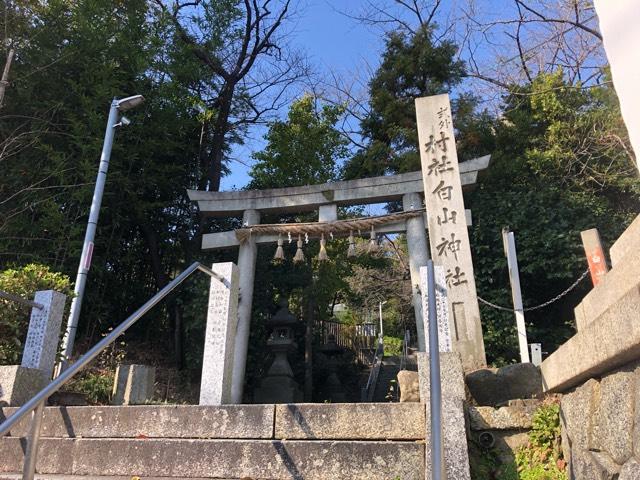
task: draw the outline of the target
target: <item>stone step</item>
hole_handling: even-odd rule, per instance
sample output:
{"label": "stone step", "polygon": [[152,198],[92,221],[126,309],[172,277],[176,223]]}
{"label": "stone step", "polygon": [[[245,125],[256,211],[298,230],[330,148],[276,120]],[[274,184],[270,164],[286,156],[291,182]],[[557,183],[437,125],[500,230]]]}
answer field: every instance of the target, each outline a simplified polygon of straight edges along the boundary
{"label": "stone step", "polygon": [[574,311],[578,331],[582,330],[611,307],[631,290],[637,287],[640,283],[640,249],[636,249],[627,253],[624,262],[619,263],[602,278],[601,282],[588,293]]}
{"label": "stone step", "polygon": [[[69,475],[47,474],[36,474],[34,478],[36,480],[132,480],[132,475],[122,476],[106,476],[84,475]],[[22,480],[22,473],[0,473],[0,480]],[[169,478],[174,480],[188,477],[148,477],[150,476],[141,477],[137,476],[142,480],[165,480]],[[188,480],[208,480],[207,478],[201,477],[199,478],[193,477]],[[242,480],[244,479],[232,478],[225,479],[218,479],[221,480]]]}
{"label": "stone step", "polygon": [[374,402],[389,402],[388,395],[392,380],[396,380],[400,369],[399,364],[393,363],[385,363],[383,362],[375,388],[373,399]]}
{"label": "stone step", "polygon": [[[392,404],[386,403],[357,403],[353,404],[286,404],[278,405],[178,406],[110,406],[88,407],[45,407],[41,433],[42,437],[59,438],[117,438],[144,439],[148,438],[243,439],[315,439],[356,440],[421,440],[425,438],[425,406],[417,403]],[[25,417],[10,433],[15,437],[26,436],[31,419]],[[12,414],[15,408],[0,408],[0,420]]]}
{"label": "stone step", "polygon": [[[110,406],[88,407],[45,407],[41,431],[42,437],[127,438],[145,437],[154,438],[186,438],[271,439],[273,434],[274,405],[252,405],[209,407],[178,405],[174,406]],[[10,433],[15,436],[24,436],[28,432],[30,420],[28,415]],[[4,408],[3,413],[8,416],[16,409]]]}
{"label": "stone step", "polygon": [[[423,480],[425,473],[425,442],[389,441],[319,441],[164,439],[128,439],[42,438],[36,467],[39,474],[101,476],[123,476],[226,479],[248,477],[264,480],[288,479],[323,480],[347,479],[358,480],[382,479]],[[15,472],[22,468],[24,439],[13,437],[0,438],[0,471]]]}

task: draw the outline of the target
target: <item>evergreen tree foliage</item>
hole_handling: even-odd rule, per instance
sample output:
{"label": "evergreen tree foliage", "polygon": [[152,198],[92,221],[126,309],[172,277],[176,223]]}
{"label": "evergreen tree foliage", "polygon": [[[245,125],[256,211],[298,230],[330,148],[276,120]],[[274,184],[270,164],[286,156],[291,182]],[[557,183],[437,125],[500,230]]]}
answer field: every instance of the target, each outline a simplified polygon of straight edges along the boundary
{"label": "evergreen tree foliage", "polygon": [[[588,268],[579,232],[598,227],[606,251],[640,210],[638,191],[640,184],[628,146],[628,138],[622,122],[614,90],[609,86],[586,89],[565,84],[560,73],[552,75],[541,75],[529,85],[514,89],[514,93],[506,100],[503,117],[496,122],[496,145],[489,170],[469,200],[473,215],[472,241],[478,294],[491,302],[511,306],[511,295],[501,236],[502,227],[507,226],[515,233],[524,306],[534,306],[550,299],[569,286]],[[545,351],[552,351],[574,333],[573,308],[591,287],[588,277],[575,290],[559,301],[543,309],[525,313],[530,342],[541,342]],[[518,358],[513,314],[499,311],[480,305],[488,359],[499,364],[511,362]]]}
{"label": "evergreen tree foliage", "polygon": [[[313,323],[315,319],[326,319],[332,315],[331,306],[346,285],[345,278],[348,274],[349,265],[346,261],[346,245],[344,240],[329,241],[327,245],[329,260],[324,262],[317,261],[318,239],[312,239],[304,245],[305,262],[296,264],[292,260],[296,250],[296,237],[290,245],[284,237],[285,260],[278,262],[273,261],[275,245],[259,246],[256,268],[256,283],[254,293],[250,345],[247,368],[247,379],[248,391],[252,390],[263,375],[269,364],[265,347],[267,333],[263,321],[278,309],[277,302],[282,297],[289,299],[290,310],[303,321]],[[267,143],[264,149],[252,155],[256,161],[251,171],[252,180],[246,188],[253,189],[277,188],[318,184],[334,180],[337,175],[337,163],[347,155],[346,141],[335,126],[345,112],[341,106],[320,105],[312,95],[306,94],[291,104],[286,120],[272,122],[264,138]],[[303,385],[304,377],[305,327],[301,324],[297,331],[298,352],[289,359],[299,382]],[[273,223],[304,221],[315,221],[313,214],[271,216],[261,219],[263,223]]]}
{"label": "evergreen tree foliage", "polygon": [[[77,269],[111,98],[143,93],[146,103],[127,114],[133,125],[117,129],[101,211],[82,319],[92,319],[80,327],[96,334],[120,320],[149,297],[187,255],[185,244],[193,229],[185,188],[195,184],[197,171],[193,167],[199,131],[197,114],[181,85],[171,81],[172,60],[164,55],[167,37],[163,25],[151,23],[147,2],[139,0],[114,4],[89,0],[78,2],[58,0],[44,3],[29,3],[31,20],[21,35],[5,98],[0,125],[3,138],[20,146],[1,158],[3,172],[0,187],[0,263],[3,267],[37,260],[72,277]],[[27,2],[14,10],[11,19],[25,11]]]}
{"label": "evergreen tree foliage", "polygon": [[[434,42],[432,28],[423,24],[414,35],[403,31],[392,31],[387,36],[386,45],[381,64],[369,84],[370,110],[361,125],[365,146],[346,165],[343,172],[344,178],[358,178],[419,170],[420,164],[414,101],[418,97],[449,93],[459,85],[464,75],[464,64],[456,58],[457,47],[450,41]],[[479,153],[485,155],[491,144],[490,118],[485,114],[476,115],[476,99],[472,95],[461,93],[453,100],[454,124],[458,130],[460,155],[462,160]]]}
{"label": "evergreen tree foliage", "polygon": [[324,104],[317,112],[314,98],[309,94],[292,103],[286,121],[276,121],[271,124],[265,138],[267,145],[265,149],[252,155],[256,162],[250,173],[252,180],[248,186],[249,189],[260,189],[325,183],[335,179],[337,174],[337,166],[347,155],[346,141],[336,128],[336,124],[344,112],[343,108]]}

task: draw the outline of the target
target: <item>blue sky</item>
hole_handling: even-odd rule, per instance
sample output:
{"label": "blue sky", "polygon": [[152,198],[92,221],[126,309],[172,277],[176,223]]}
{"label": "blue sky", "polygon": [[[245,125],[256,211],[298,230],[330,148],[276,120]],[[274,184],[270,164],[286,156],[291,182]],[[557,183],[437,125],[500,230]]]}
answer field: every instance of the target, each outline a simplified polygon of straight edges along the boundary
{"label": "blue sky", "polygon": [[[287,27],[292,48],[306,53],[317,75],[329,77],[328,72],[340,73],[343,80],[355,77],[366,80],[376,70],[384,49],[383,28],[393,28],[398,24],[390,23],[374,27],[347,15],[361,15],[373,5],[388,7],[392,15],[401,17],[414,25],[416,18],[404,8],[389,0],[294,0],[298,9]],[[513,37],[513,19],[518,16],[512,0],[476,0],[469,2],[458,0],[448,0],[441,3],[434,20],[441,28],[435,31],[460,46],[459,58],[480,71],[485,76],[511,82],[520,80],[522,76],[518,52]],[[245,145],[234,148],[229,166],[232,173],[221,181],[221,190],[242,189],[250,179],[248,175],[252,162],[251,154],[264,148],[263,136],[266,129],[253,129],[245,139]],[[526,54],[531,57],[528,66],[544,70],[548,56],[545,50],[553,50],[554,42],[547,48],[545,39],[554,39],[559,36],[551,27],[556,24],[542,25],[532,24],[522,38]],[[451,93],[471,91],[481,99],[480,107],[488,109],[498,115],[503,91],[494,85],[479,80],[467,79]],[[574,38],[563,32],[564,41],[575,42]],[[287,114],[286,108],[279,113],[281,118]],[[366,93],[366,81],[359,86]]]}
{"label": "blue sky", "polygon": [[[367,65],[374,68],[378,64],[383,48],[383,39],[380,33],[341,13],[345,11],[358,12],[367,0],[312,0],[298,11],[297,20],[293,27],[292,44],[308,54],[310,61],[320,75],[325,75],[331,70],[345,73],[363,68]],[[247,139],[246,144],[234,151],[233,156],[236,160],[230,163],[231,173],[221,181],[221,190],[239,189],[245,186],[250,179],[248,175],[252,152],[260,149],[264,144],[260,137],[264,134],[263,130],[254,132],[254,136]]]}

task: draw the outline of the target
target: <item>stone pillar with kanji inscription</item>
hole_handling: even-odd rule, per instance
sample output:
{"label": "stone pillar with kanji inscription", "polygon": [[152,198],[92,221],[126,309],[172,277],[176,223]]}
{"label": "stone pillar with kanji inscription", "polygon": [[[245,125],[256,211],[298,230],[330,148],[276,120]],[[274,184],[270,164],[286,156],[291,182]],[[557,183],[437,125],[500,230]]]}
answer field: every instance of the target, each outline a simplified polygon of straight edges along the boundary
{"label": "stone pillar with kanji inscription", "polygon": [[223,278],[223,282],[215,278],[211,278],[204,348],[200,395],[199,405],[219,405],[235,403],[232,397],[232,386],[238,315],[239,278],[238,269],[233,262],[212,264],[211,269]]}
{"label": "stone pillar with kanji inscription", "polygon": [[431,255],[435,264],[443,267],[448,290],[448,298],[452,332],[453,349],[461,354],[463,366],[466,371],[486,365],[485,354],[469,239],[465,217],[465,210],[450,105],[449,96],[445,94],[416,99],[416,112],[425,201],[428,217],[428,225]]}
{"label": "stone pillar with kanji inscription", "polygon": [[29,326],[24,348],[21,366],[25,368],[31,368],[41,370],[48,382],[51,378],[55,363],[60,337],[60,332],[67,295],[51,290],[35,292],[34,302],[42,305],[42,309],[32,308]]}

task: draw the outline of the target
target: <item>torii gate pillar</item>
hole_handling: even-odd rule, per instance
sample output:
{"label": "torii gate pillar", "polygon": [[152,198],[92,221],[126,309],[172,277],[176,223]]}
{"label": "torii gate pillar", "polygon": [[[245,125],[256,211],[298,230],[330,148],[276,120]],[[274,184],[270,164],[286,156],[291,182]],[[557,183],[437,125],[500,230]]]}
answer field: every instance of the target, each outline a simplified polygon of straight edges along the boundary
{"label": "torii gate pillar", "polygon": [[[429,252],[425,227],[424,216],[417,216],[406,220],[406,235],[409,258],[409,262],[412,293],[412,302],[415,314],[418,343],[418,349],[421,353],[426,351],[424,326],[422,311],[422,302],[420,290],[420,267],[426,266],[429,259]],[[414,210],[422,208],[422,196],[418,193],[409,193],[402,196],[403,210],[408,211]]]}
{"label": "torii gate pillar", "polygon": [[[244,380],[246,365],[251,319],[257,249],[255,239],[249,239],[240,245],[238,257],[239,285],[238,321],[235,342],[231,394],[231,404],[242,404]],[[246,210],[243,214],[243,226],[257,225],[260,221],[260,213],[256,210]]]}

